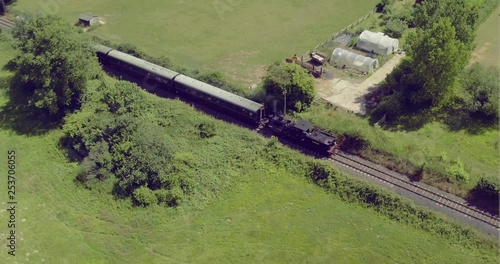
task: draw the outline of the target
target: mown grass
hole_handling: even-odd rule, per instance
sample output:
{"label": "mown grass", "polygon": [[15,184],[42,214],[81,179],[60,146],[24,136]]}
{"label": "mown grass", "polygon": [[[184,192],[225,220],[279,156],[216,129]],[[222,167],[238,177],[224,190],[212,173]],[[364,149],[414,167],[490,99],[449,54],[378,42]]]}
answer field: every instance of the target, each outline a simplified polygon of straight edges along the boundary
{"label": "mown grass", "polygon": [[[212,1],[158,1],[149,4],[139,1],[128,0],[124,1],[100,0],[82,2],[68,1],[51,1],[58,4],[44,8],[46,1],[29,0],[17,2],[15,10],[31,10],[41,12],[47,10],[63,17],[73,24],[80,13],[92,12],[102,17],[107,23],[91,32],[103,38],[123,42],[131,42],[154,56],[164,55],[172,59],[175,64],[203,70],[219,70],[232,79],[246,84],[259,83],[268,65],[277,60],[282,60],[295,54],[301,54],[330,38],[333,33],[348,25],[375,7],[377,0],[348,1],[332,0],[323,0],[312,2],[282,0],[278,1],[230,1],[226,0]],[[216,3],[221,3],[228,9],[216,9]],[[240,3],[233,7],[229,2]]]}
{"label": "mown grass", "polygon": [[495,66],[500,67],[499,55],[499,41],[500,37],[499,28],[499,21],[500,7],[497,7],[490,15],[486,21],[481,24],[477,31],[477,34],[475,40],[476,47],[472,55],[471,62],[478,62],[482,64],[491,65]]}
{"label": "mown grass", "polygon": [[[468,247],[389,220],[384,216],[356,204],[345,203],[312,184],[303,177],[287,171],[256,155],[267,140],[249,131],[211,118],[191,110],[189,106],[178,101],[157,98],[151,95],[148,99],[157,104],[158,116],[163,113],[166,120],[176,121],[168,132],[178,155],[182,155],[199,169],[196,175],[199,189],[192,198],[176,209],[154,206],[147,208],[133,208],[129,200],[116,200],[110,193],[110,181],[100,187],[89,191],[74,182],[79,169],[77,164],[68,162],[65,151],[57,146],[63,132],[58,128],[43,134],[30,136],[15,131],[3,123],[0,129],[0,148],[4,154],[9,148],[17,152],[17,255],[14,259],[6,253],[6,235],[8,231],[4,224],[1,229],[0,262],[69,263],[152,263],[275,262],[351,263],[356,262],[386,263],[391,262],[448,263],[498,263],[495,249]],[[216,123],[217,135],[207,140],[187,141],[195,136],[195,125],[200,121]],[[4,65],[13,55],[7,44],[0,42],[0,65]],[[2,82],[0,112],[8,101],[6,94],[6,82]],[[0,222],[6,223],[8,215],[6,210],[0,210]],[[11,74],[0,70],[0,76],[6,80]],[[6,181],[1,180],[0,189],[5,190]],[[5,207],[6,195],[2,195],[1,204]],[[0,171],[6,175],[4,166]]]}

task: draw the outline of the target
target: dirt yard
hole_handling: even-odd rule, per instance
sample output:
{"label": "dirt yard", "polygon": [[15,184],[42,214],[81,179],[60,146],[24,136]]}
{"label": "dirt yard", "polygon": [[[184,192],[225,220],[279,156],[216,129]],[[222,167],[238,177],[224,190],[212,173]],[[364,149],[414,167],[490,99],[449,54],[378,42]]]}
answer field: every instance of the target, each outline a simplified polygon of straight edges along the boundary
{"label": "dirt yard", "polygon": [[404,55],[397,54],[365,80],[353,78],[344,74],[336,74],[331,78],[324,78],[316,79],[316,84],[318,95],[323,99],[328,101],[337,106],[344,108],[349,111],[363,115],[366,113],[364,97],[366,94],[374,90],[396,66],[400,61]]}

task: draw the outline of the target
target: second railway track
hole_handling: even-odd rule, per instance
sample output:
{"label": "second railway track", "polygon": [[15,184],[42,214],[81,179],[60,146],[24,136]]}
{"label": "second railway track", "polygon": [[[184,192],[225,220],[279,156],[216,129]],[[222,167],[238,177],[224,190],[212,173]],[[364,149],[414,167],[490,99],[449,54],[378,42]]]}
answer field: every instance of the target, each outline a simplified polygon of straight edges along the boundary
{"label": "second railway track", "polygon": [[487,224],[497,229],[500,229],[500,223],[498,219],[486,213],[457,200],[453,199],[432,191],[426,188],[404,179],[393,175],[383,170],[350,157],[342,153],[338,153],[330,158],[335,163],[348,167],[355,170],[358,170],[372,177],[396,186],[433,202],[441,206],[443,206],[462,214]]}

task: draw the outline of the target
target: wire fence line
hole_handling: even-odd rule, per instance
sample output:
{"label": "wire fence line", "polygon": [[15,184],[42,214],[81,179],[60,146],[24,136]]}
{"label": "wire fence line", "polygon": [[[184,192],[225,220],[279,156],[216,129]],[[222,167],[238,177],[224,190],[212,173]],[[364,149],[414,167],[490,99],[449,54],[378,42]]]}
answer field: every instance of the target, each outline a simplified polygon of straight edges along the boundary
{"label": "wire fence line", "polygon": [[349,29],[357,25],[368,18],[369,17],[374,13],[375,13],[377,9],[375,8],[372,10],[367,14],[346,27],[338,31],[331,36],[332,37],[326,40],[326,41],[322,43],[317,45],[314,49],[316,49],[324,44],[333,40],[339,36],[339,35],[343,34]]}

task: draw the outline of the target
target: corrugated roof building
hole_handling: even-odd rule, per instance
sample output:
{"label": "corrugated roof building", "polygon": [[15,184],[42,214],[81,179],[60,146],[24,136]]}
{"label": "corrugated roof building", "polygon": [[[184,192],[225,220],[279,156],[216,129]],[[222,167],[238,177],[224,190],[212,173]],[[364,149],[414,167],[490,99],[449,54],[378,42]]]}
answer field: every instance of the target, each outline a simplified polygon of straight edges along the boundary
{"label": "corrugated roof building", "polygon": [[381,32],[372,32],[365,30],[360,34],[359,39],[356,45],[356,47],[363,50],[381,55],[387,55],[392,53],[396,51],[399,47],[399,43],[398,39],[391,38],[387,36]]}
{"label": "corrugated roof building", "polygon": [[79,17],[79,19],[78,24],[89,27],[92,26],[99,24],[99,20],[98,16],[91,14],[81,14]]}

